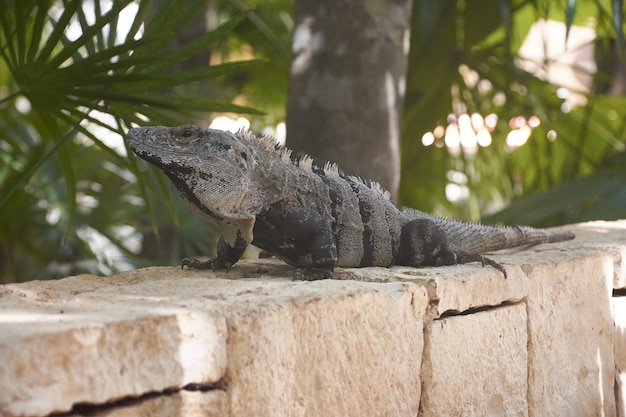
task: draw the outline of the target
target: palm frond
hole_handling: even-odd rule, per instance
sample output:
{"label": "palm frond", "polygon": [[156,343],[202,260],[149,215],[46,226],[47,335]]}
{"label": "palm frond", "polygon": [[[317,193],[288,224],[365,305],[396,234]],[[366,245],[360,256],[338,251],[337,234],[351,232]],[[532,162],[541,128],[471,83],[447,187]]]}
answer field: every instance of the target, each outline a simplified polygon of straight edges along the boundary
{"label": "palm frond", "polygon": [[[16,262],[32,257],[33,268],[45,268],[46,261],[73,270],[70,252],[78,260],[94,255],[88,244],[76,234],[85,222],[115,245],[122,245],[111,228],[120,222],[130,222],[128,216],[99,211],[112,200],[110,184],[119,184],[126,194],[112,211],[144,213],[153,230],[157,230],[157,213],[163,209],[176,216],[173,202],[154,204],[155,195],[150,189],[164,190],[164,178],[156,176],[147,182],[143,178],[144,166],[112,149],[94,130],[95,126],[121,136],[129,126],[145,123],[147,116],[152,124],[176,124],[201,112],[219,111],[261,113],[255,109],[230,103],[211,96],[195,97],[183,92],[171,97],[180,87],[258,69],[263,63],[258,60],[235,62],[182,71],[176,69],[181,63],[225,37],[246,17],[242,14],[173,52],[165,54],[167,48],[204,5],[205,0],[193,0],[182,5],[176,0],[165,1],[163,7],[150,16],[151,0],[139,1],[136,15],[125,37],[119,41],[120,14],[132,0],[109,2],[94,1],[90,11],[81,0],[63,0],[62,4],[52,1],[21,0],[0,3],[0,67],[7,69],[9,76],[1,79],[0,111],[19,121],[11,125],[0,122],[0,146],[8,152],[5,159],[10,162],[0,168],[0,249],[9,253],[10,266],[0,265],[0,270],[15,279],[34,270],[18,271]],[[25,205],[34,202],[42,207],[36,211],[37,221],[25,227],[24,238],[15,238],[16,226],[11,223],[12,213],[27,212]],[[22,113],[16,111],[16,100],[25,98],[32,108]],[[93,109],[112,119],[106,123],[91,114]],[[70,37],[68,30],[72,25],[80,27],[79,35]],[[36,228],[42,239],[27,240]],[[36,276],[46,276],[40,269]],[[121,253],[130,254],[120,246]]]}

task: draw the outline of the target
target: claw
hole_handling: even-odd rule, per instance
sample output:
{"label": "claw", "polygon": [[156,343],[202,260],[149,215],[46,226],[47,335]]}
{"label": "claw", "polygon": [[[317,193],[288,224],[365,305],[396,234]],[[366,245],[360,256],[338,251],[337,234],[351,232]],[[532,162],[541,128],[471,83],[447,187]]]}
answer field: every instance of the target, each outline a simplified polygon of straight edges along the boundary
{"label": "claw", "polygon": [[186,266],[188,270],[195,269],[210,269],[215,271],[224,269],[229,270],[233,264],[225,261],[218,258],[211,259],[206,261],[200,261],[196,259],[184,258],[181,262],[181,269],[184,269]]}
{"label": "claw", "polygon": [[198,262],[197,261],[196,259],[184,258],[181,262],[181,269],[184,269],[185,265],[189,269],[193,268],[191,266],[194,262]]}
{"label": "claw", "polygon": [[332,270],[321,268],[312,267],[314,268],[297,268],[294,273],[293,280],[309,281],[314,281],[328,279],[332,278]]}
{"label": "claw", "polygon": [[483,267],[487,265],[492,267],[503,273],[505,280],[507,277],[507,273],[504,267],[497,262],[491,259],[479,254],[466,254],[464,253],[459,255],[458,260],[458,264],[463,264],[471,262],[480,262]]}
{"label": "claw", "polygon": [[495,261],[485,257],[481,255],[483,266],[486,264],[498,270],[503,273],[505,279],[507,279],[507,273],[505,268],[501,265]]}

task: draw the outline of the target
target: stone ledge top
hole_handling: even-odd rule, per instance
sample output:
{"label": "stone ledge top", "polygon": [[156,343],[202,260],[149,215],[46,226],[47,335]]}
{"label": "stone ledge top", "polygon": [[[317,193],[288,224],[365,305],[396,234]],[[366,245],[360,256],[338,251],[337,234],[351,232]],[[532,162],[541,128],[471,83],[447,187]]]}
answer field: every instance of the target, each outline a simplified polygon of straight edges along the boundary
{"label": "stone ledge top", "polygon": [[[5,319],[0,321],[6,327],[9,311],[23,310],[33,314],[66,314],[78,308],[85,316],[98,316],[103,309],[111,312],[101,320],[115,320],[122,316],[145,315],[148,307],[154,311],[215,311],[255,309],[286,302],[306,302],[317,298],[345,296],[358,291],[374,291],[396,297],[414,284],[427,289],[431,305],[437,305],[432,317],[451,311],[461,312],[470,309],[518,301],[527,295],[528,280],[526,269],[539,265],[554,266],[582,258],[596,256],[611,256],[614,260],[614,289],[626,288],[626,268],[622,266],[626,253],[626,220],[610,222],[591,222],[565,227],[578,235],[575,240],[560,243],[537,245],[523,250],[517,249],[496,252],[490,256],[507,268],[508,279],[504,279],[501,273],[493,268],[472,264],[432,268],[391,267],[337,268],[333,280],[311,282],[295,281],[291,279],[293,268],[275,259],[241,261],[229,271],[183,270],[177,267],[150,267],[129,271],[105,278],[87,274],[49,281],[35,281],[0,286],[0,311]],[[45,320],[40,316],[39,324],[45,327]]]}

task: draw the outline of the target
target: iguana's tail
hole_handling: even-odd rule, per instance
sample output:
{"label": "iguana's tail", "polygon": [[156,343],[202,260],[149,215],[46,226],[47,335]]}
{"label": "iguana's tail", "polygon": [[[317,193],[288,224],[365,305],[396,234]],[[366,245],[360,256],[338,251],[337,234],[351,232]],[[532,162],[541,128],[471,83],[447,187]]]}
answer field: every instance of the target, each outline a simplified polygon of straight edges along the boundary
{"label": "iguana's tail", "polygon": [[565,231],[551,231],[523,226],[512,226],[500,227],[447,219],[411,209],[402,209],[403,213],[410,219],[424,218],[433,221],[434,225],[443,230],[447,238],[450,249],[472,254],[481,254],[492,251],[522,246],[558,242],[576,238],[573,232]]}

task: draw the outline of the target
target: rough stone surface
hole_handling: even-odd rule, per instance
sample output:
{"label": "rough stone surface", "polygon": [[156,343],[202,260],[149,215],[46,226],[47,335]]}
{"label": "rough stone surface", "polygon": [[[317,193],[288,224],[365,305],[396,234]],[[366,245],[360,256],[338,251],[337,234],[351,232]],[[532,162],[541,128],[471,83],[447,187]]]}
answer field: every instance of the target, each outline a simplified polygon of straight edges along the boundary
{"label": "rough stone surface", "polygon": [[376,267],[368,268],[339,270],[336,274],[338,279],[354,279],[375,282],[411,282],[424,286],[429,295],[430,303],[427,316],[432,319],[439,317],[447,312],[462,312],[480,307],[500,305],[505,302],[512,303],[519,301],[528,294],[527,278],[521,271],[520,267],[507,265],[508,278],[504,279],[503,274],[492,268],[483,268],[478,264],[468,264],[436,269],[420,269],[395,266],[390,269]]}
{"label": "rough stone surface", "polygon": [[389,287],[386,297],[370,292],[351,295],[341,301],[322,299],[283,309],[267,309],[254,315],[239,315],[229,320],[229,348],[228,387],[233,415],[242,416],[351,416],[368,415],[373,412],[378,415],[416,415],[419,407],[420,389],[420,368],[423,346],[423,317],[426,305],[425,292],[419,286],[408,292]]}
{"label": "rough stone surface", "polygon": [[521,303],[515,305],[496,308],[468,315],[453,316],[435,320],[425,326],[425,349],[422,369],[423,391],[420,416],[528,416],[527,391],[527,356],[526,351],[527,337],[526,306]]}
{"label": "rough stone surface", "polygon": [[121,276],[102,278],[85,275],[58,281],[34,282],[17,286],[8,285],[0,289],[0,362],[4,365],[0,370],[0,415],[42,415],[52,412],[68,411],[75,403],[100,403],[167,389],[178,388],[190,383],[210,384],[219,381],[226,371],[226,320],[222,317],[160,303],[158,307],[145,296],[137,297],[126,291],[133,283]]}
{"label": "rough stone surface", "polygon": [[618,296],[613,298],[613,312],[615,320],[615,340],[614,344],[615,358],[616,400],[617,406],[617,415],[620,417],[626,417],[626,296]]}
{"label": "rough stone surface", "polygon": [[592,257],[581,257],[555,266],[549,265],[527,266],[523,267],[530,278],[528,302],[529,344],[529,408],[531,416],[615,416],[614,377],[614,346],[613,341],[614,327],[611,308],[611,298],[614,260],[610,255],[597,255]]}
{"label": "rough stone surface", "polygon": [[610,221],[595,221],[576,225],[575,232],[577,237],[568,246],[568,251],[575,251],[580,255],[587,255],[591,253],[604,253],[610,255],[614,259],[613,278],[613,288],[618,289],[626,289],[626,220]]}

